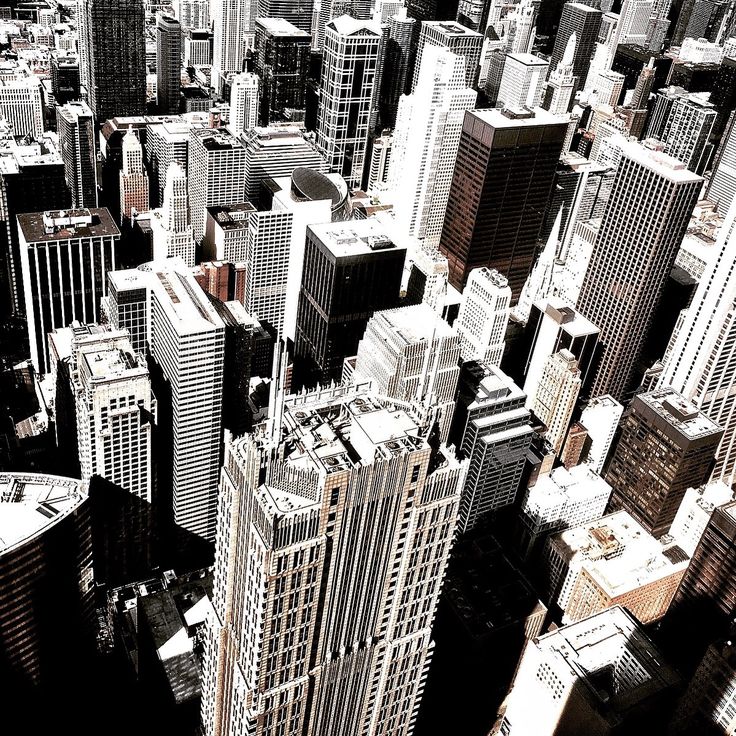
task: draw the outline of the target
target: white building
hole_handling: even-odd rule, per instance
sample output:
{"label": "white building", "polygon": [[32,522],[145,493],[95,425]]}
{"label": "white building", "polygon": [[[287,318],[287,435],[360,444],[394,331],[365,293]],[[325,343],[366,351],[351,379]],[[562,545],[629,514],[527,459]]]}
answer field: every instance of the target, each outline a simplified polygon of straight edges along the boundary
{"label": "white building", "polygon": [[562,531],[548,538],[544,550],[542,567],[550,603],[555,603],[563,612],[562,623],[578,621],[611,606],[623,605],[644,624],[652,623],[662,618],[667,611],[689,562],[689,557],[676,545],[655,539],[625,511],[619,511],[582,525]]}
{"label": "white building", "polygon": [[711,177],[706,192],[708,198],[718,206],[720,212],[725,214],[736,197],[736,125],[732,124],[725,135],[713,164]]}
{"label": "white building", "polygon": [[625,733],[644,733],[647,727],[641,722],[642,714],[648,726],[654,714],[660,713],[660,723],[666,723],[670,716],[671,701],[681,681],[675,671],[663,662],[662,656],[633,617],[623,607],[617,606],[532,640],[525,649],[507,703],[505,714],[496,733],[509,736],[551,736],[565,732],[575,733],[582,722],[586,733],[609,736],[623,728]]}
{"label": "white building", "polygon": [[369,21],[358,21],[347,14],[328,22],[326,27],[317,126],[317,146],[325,153],[331,170],[341,174],[351,187],[360,187],[362,181],[370,119],[377,95],[377,86],[383,43],[380,26]]}
{"label": "white building", "polygon": [[211,11],[214,32],[212,74],[212,84],[217,92],[221,92],[228,74],[242,72],[246,49],[253,47],[254,27],[258,4],[257,0],[213,0]]}
{"label": "white building", "polygon": [[27,74],[10,77],[4,75],[0,76],[0,115],[12,125],[14,134],[20,136],[39,136],[44,132],[43,115],[43,109],[40,78],[27,72]]}
{"label": "white building", "polygon": [[371,382],[373,391],[382,396],[415,403],[427,411],[436,412],[439,417],[441,439],[446,442],[455,405],[455,397],[460,369],[459,364],[460,351],[458,339],[451,327],[427,303],[402,308],[376,312],[368,322],[364,336],[359,345],[352,379],[354,383]]}
{"label": "white building", "polygon": [[[206,736],[274,736],[289,732],[337,736],[341,734],[409,735],[417,711],[430,658],[432,625],[453,538],[465,469],[443,445],[433,451],[427,441],[427,429],[417,424],[410,410],[397,409],[360,388],[337,387],[285,399],[274,421],[256,433],[227,443],[221,480],[214,590],[215,615],[207,625],[202,692],[202,722]],[[258,482],[262,464],[265,481]]]}
{"label": "white building", "polygon": [[507,54],[499,88],[497,105],[509,108],[537,107],[541,104],[549,66],[548,62],[532,54],[524,53]]}
{"label": "white building", "polygon": [[169,463],[173,522],[184,531],[210,541],[215,539],[217,504],[217,488],[220,460],[225,325],[186,265],[178,258],[163,262],[146,264],[138,269],[118,271],[110,275],[106,310],[111,324],[118,329],[128,329],[134,350],[142,341],[170,387],[171,426],[167,428],[172,457],[159,459],[159,463]]}
{"label": "white building", "polygon": [[591,443],[585,463],[598,473],[602,472],[611,447],[620,420],[623,413],[623,406],[610,395],[603,395],[592,399],[583,410],[579,422],[586,428]]}
{"label": "white building", "polygon": [[721,45],[715,42],[710,42],[706,39],[685,38],[682,43],[678,56],[680,61],[701,64],[720,64],[724,56],[726,49]]}
{"label": "white building", "polygon": [[459,313],[454,325],[460,340],[462,361],[483,360],[499,367],[505,346],[505,337],[510,311],[511,291],[507,279],[494,269],[482,267],[471,271],[462,296]]}
{"label": "white building", "polygon": [[436,247],[441,234],[465,111],[474,108],[477,95],[475,91],[466,87],[464,58],[439,47],[429,46],[424,53],[415,93],[401,97],[393,139],[393,148],[387,186],[392,193],[396,226],[401,234],[416,237]]}
{"label": "white building", "polygon": [[123,138],[122,149],[123,165],[119,175],[120,195],[120,213],[121,219],[126,218],[130,219],[134,212],[144,212],[149,210],[149,190],[148,177],[143,164],[143,154],[141,145],[137,136],[133,131],[131,126]]}
{"label": "white building", "polygon": [[594,220],[577,222],[572,230],[569,245],[561,254],[560,262],[556,263],[553,273],[552,294],[571,306],[576,307],[583,285],[589,264],[592,258],[594,247],[601,224],[600,218]]}
{"label": "white building", "polygon": [[[570,110],[578,81],[574,74],[574,58],[577,41],[577,36],[574,31],[570,36],[561,60],[556,69],[551,70],[546,90],[544,107],[551,113],[555,115],[564,115]],[[590,73],[589,77],[595,76]]]}
{"label": "white building", "polygon": [[236,75],[232,80],[230,98],[230,115],[228,127],[233,134],[237,135],[242,132],[251,130],[257,126],[259,121],[259,105],[260,101],[259,86],[259,78],[255,73],[245,72]]}
{"label": "white building", "polygon": [[166,173],[163,205],[161,209],[154,212],[151,221],[153,236],[153,259],[158,260],[173,257],[179,257],[189,266],[195,266],[195,246],[189,212],[188,184],[186,174],[179,163],[172,161]]}

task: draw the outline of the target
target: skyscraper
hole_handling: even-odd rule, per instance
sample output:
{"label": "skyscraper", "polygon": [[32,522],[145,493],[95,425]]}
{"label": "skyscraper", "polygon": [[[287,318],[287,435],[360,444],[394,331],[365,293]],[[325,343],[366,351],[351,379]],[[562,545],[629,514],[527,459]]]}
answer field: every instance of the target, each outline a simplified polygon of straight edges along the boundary
{"label": "skyscraper", "polygon": [[381,225],[372,219],[308,226],[303,272],[297,313],[295,343],[295,385],[313,385],[340,379],[344,359],[355,354],[368,321],[375,311],[397,307],[406,250],[391,241]]}
{"label": "skyscraper", "polygon": [[516,54],[507,54],[504,66],[497,98],[497,105],[509,108],[537,107],[542,101],[544,85],[548,70],[548,62],[532,54],[520,53]]}
{"label": "skyscraper", "polygon": [[120,207],[121,219],[132,218],[134,212],[145,212],[149,210],[149,194],[148,177],[144,168],[142,148],[137,136],[130,127],[123,140],[123,167],[120,173]]}
{"label": "skyscraper", "polygon": [[179,256],[187,266],[195,266],[195,246],[189,214],[188,183],[183,169],[176,161],[172,161],[166,173],[166,183],[163,204],[158,217],[152,218],[153,240],[153,259],[157,260]]}
{"label": "skyscraper", "polygon": [[[351,187],[359,187],[362,181],[370,118],[377,96],[375,87],[377,83],[382,51],[382,33],[378,25],[367,21],[359,21],[347,15],[329,21],[326,27],[317,128],[317,146],[324,151],[331,169],[341,174]],[[343,79],[352,79],[350,86],[343,85]]]}
{"label": "skyscraper", "polygon": [[598,473],[602,472],[607,460],[611,446],[623,412],[623,406],[609,395],[605,395],[594,398],[586,405],[581,414],[580,421],[587,431],[590,444],[585,462],[589,465]]}
{"label": "skyscraper", "polygon": [[601,362],[591,389],[592,397],[608,393],[619,400],[629,387],[653,313],[685,232],[703,180],[686,169],[682,163],[671,157],[648,149],[637,143],[623,143],[622,156],[577,305],[578,310],[599,328],[602,345]]}
{"label": "skyscraper", "polygon": [[471,30],[454,21],[423,21],[421,25],[418,42],[413,76],[412,91],[416,89],[422,64],[425,49],[431,46],[436,46],[444,48],[465,59],[465,88],[474,88],[477,79],[480,56],[483,39],[482,34]]}
{"label": "skyscraper", "polygon": [[142,115],[145,110],[146,93],[145,76],[145,18],[143,4],[138,0],[81,0],[79,14],[79,41],[82,66],[82,82],[87,86],[89,103],[98,124],[117,115]]}
{"label": "skyscraper", "polygon": [[440,48],[428,47],[423,55],[423,64],[414,93],[401,98],[396,122],[387,187],[393,192],[395,221],[401,233],[427,241],[433,246],[439,243],[465,111],[473,108],[477,97],[476,92],[465,87],[464,61],[462,57]]}
{"label": "skyscraper", "polygon": [[220,460],[225,332],[225,325],[187,267],[178,258],[165,262],[147,264],[140,269],[118,271],[110,275],[107,311],[111,324],[118,329],[128,329],[134,350],[142,339],[159,375],[154,383],[163,432],[157,450],[159,474],[163,502],[169,504],[167,519],[175,525],[181,550],[198,541],[215,542],[217,499],[217,482]]}
{"label": "skyscraper", "polygon": [[577,44],[577,37],[574,31],[569,38],[564,52],[556,68],[551,68],[542,106],[555,115],[564,115],[570,110],[579,81],[575,76],[574,71],[575,52]]}
{"label": "skyscraper", "polygon": [[725,215],[728,211],[731,204],[736,198],[736,118],[731,123],[722,139],[712,167],[712,172],[706,192],[707,198],[717,204],[719,210]]}
{"label": "skyscraper", "polygon": [[56,108],[60,153],[64,162],[65,179],[72,195],[72,206],[76,208],[89,207],[97,207],[97,165],[95,151],[95,134],[94,119],[91,110],[85,102],[75,101]]}
{"label": "skyscraper", "polygon": [[622,424],[622,433],[616,444],[605,478],[613,488],[609,510],[625,509],[653,535],[659,537],[668,532],[687,489],[700,486],[709,479],[714,463],[714,458],[723,430],[673,389],[661,389],[635,397]]}
{"label": "skyscraper", "polygon": [[585,4],[574,2],[567,2],[563,6],[560,22],[555,38],[555,43],[550,60],[549,69],[556,70],[563,58],[570,38],[575,33],[576,40],[573,58],[573,74],[578,80],[578,88],[583,89],[601,24],[602,12],[595,8]]}
{"label": "skyscraper", "polygon": [[5,120],[12,124],[14,134],[19,135],[39,136],[44,131],[43,108],[40,79],[35,75],[30,74],[26,68],[25,74],[5,75],[0,82],[0,109]]}
{"label": "skyscraper", "polygon": [[265,18],[272,19],[282,18],[303,32],[308,34],[312,32],[313,24],[313,3],[300,0],[258,0],[257,17],[259,19]]}
{"label": "skyscraper", "polygon": [[236,75],[232,78],[230,101],[230,121],[228,126],[231,132],[236,136],[245,131],[250,131],[258,125],[260,100],[259,85],[259,79],[257,75],[249,72],[244,72]]}
{"label": "skyscraper", "polygon": [[188,180],[190,203],[190,213],[195,243],[199,243],[204,234],[207,207],[243,201],[245,192],[246,151],[244,143],[224,128],[214,129],[194,129],[190,130],[189,149]]}
{"label": "skyscraper", "polygon": [[381,125],[392,129],[396,123],[396,117],[401,96],[406,92],[409,81],[409,71],[412,58],[411,54],[415,20],[407,15],[406,7],[401,7],[396,13],[390,16],[388,20],[389,32],[384,55],[384,68],[379,97],[380,115]]}
{"label": "skyscraper", "polygon": [[[202,722],[206,736],[276,735],[287,723],[300,732],[337,736],[344,733],[409,734],[416,716],[431,652],[431,629],[455,529],[459,496],[465,469],[443,445],[434,451],[410,411],[391,407],[363,390],[334,389],[286,399],[268,430],[227,443],[222,477],[214,599],[215,616],[208,620],[202,700]],[[292,695],[283,701],[271,695],[275,686]],[[248,632],[261,631],[264,637],[251,641]],[[299,633],[283,639],[293,624]],[[265,474],[263,483],[257,477],[261,463]]]}
{"label": "skyscraper", "polygon": [[101,316],[100,301],[107,293],[107,274],[117,268],[118,256],[116,249],[120,233],[106,208],[20,214],[17,218],[31,357],[33,365],[38,373],[46,373],[49,367],[47,333],[57,328],[65,327],[74,320],[82,322],[99,322]]}
{"label": "skyscraper", "polygon": [[156,34],[157,42],[156,65],[157,83],[156,88],[158,113],[163,114],[178,114],[180,107],[180,96],[182,61],[182,27],[179,21],[169,16],[158,14],[156,21]]}
{"label": "skyscraper", "polygon": [[306,82],[310,58],[311,36],[282,17],[258,17],[255,26],[255,45],[256,49],[254,70],[261,81],[260,114],[260,124],[265,125],[281,120],[299,119],[305,107]]}
{"label": "skyscraper", "polygon": [[512,291],[512,305],[516,302],[532,266],[537,250],[537,241],[553,182],[555,170],[567,133],[567,122],[544,111],[477,110],[466,112],[439,249],[448,257],[450,284],[461,290],[471,269],[483,266],[494,268],[507,278]]}
{"label": "skyscraper", "polygon": [[485,268],[471,270],[463,295],[458,316],[454,324],[460,341],[461,356],[463,361],[479,361],[496,366],[500,365],[505,346],[505,337],[509,317],[511,294],[507,279],[494,270]]}
{"label": "skyscraper", "polygon": [[212,85],[217,92],[221,92],[229,74],[242,72],[249,38],[252,45],[253,28],[259,0],[215,0],[211,9],[214,31],[212,71]]}

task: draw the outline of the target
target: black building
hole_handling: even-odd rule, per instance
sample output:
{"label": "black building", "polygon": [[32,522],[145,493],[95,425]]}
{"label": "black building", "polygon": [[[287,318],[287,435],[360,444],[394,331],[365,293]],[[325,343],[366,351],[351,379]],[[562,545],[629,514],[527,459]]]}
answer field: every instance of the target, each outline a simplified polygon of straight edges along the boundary
{"label": "black building", "polygon": [[601,11],[587,5],[575,2],[567,2],[563,7],[560,22],[556,34],[555,42],[550,61],[549,68],[550,72],[556,70],[565,52],[569,40],[574,32],[576,36],[576,42],[573,60],[573,75],[578,78],[578,88],[582,88],[585,82],[601,24],[602,15]]}
{"label": "black building", "polygon": [[79,60],[76,55],[61,55],[58,53],[53,53],[51,59],[51,70],[52,88],[55,99],[58,105],[63,105],[70,101],[80,99],[80,71]]}
{"label": "black building", "polygon": [[612,64],[612,71],[623,74],[625,78],[624,87],[624,92],[635,88],[642,71],[653,59],[654,79],[652,86],[653,92],[669,84],[668,80],[673,61],[671,57],[666,57],[659,53],[653,52],[638,46],[621,44],[617,47]]}
{"label": "black building", "polygon": [[179,21],[169,16],[159,15],[157,19],[157,46],[156,61],[157,83],[157,106],[159,114],[175,114],[179,112],[181,91],[182,39],[182,30]]}
{"label": "black building", "polygon": [[716,108],[718,116],[711,132],[711,138],[715,141],[720,139],[726,128],[730,115],[736,108],[736,59],[724,57],[715,78],[709,100]]}

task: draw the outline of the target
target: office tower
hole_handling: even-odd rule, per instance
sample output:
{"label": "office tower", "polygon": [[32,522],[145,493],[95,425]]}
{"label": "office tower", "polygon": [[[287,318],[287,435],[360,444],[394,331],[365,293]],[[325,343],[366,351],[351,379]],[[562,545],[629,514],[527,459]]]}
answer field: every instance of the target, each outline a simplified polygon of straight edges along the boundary
{"label": "office tower", "polygon": [[608,393],[619,400],[629,386],[653,313],[685,232],[702,184],[701,178],[687,170],[682,163],[671,157],[648,149],[636,143],[623,143],[622,156],[577,305],[578,310],[599,327],[603,345],[600,366],[591,389],[592,396]]}
{"label": "office tower", "polygon": [[143,5],[139,0],[81,0],[79,11],[79,40],[82,83],[87,87],[89,104],[99,124],[118,115],[142,115],[145,111],[146,94],[145,31],[145,17]]}
{"label": "office tower", "polygon": [[599,329],[571,306],[555,296],[533,303],[525,331],[523,363],[520,367],[524,378],[523,388],[531,402],[536,394],[548,358],[563,349],[569,351],[577,361],[581,379],[581,392],[585,396],[587,386],[597,367],[597,358],[599,351]]}
{"label": "office tower", "polygon": [[148,178],[143,163],[143,154],[140,140],[130,127],[123,140],[123,165],[120,175],[120,206],[121,220],[125,218],[131,219],[134,213],[145,212],[149,210],[149,193]]}
{"label": "office tower", "polygon": [[192,129],[190,133],[188,153],[188,180],[190,204],[190,213],[195,243],[199,243],[204,234],[207,207],[243,201],[245,192],[246,153],[245,144],[238,138],[224,128],[216,129]]}
{"label": "office tower", "polygon": [[216,0],[211,10],[214,34],[213,44],[212,85],[217,93],[222,93],[228,74],[237,74],[243,71],[243,66],[247,49],[251,47],[258,0],[248,0],[241,2],[235,0]]}
{"label": "office tower", "polygon": [[598,73],[595,85],[595,94],[598,105],[608,105],[615,109],[619,105],[625,81],[624,75],[613,71],[608,70]]}
{"label": "office tower", "polygon": [[567,133],[567,122],[544,111],[478,110],[466,113],[439,248],[448,257],[450,283],[459,290],[463,287],[471,269],[483,266],[494,268],[507,278],[512,291],[512,304],[516,303],[534,261],[539,233],[552,186],[556,167]]}
{"label": "office tower", "polygon": [[260,93],[259,88],[259,79],[256,74],[245,72],[234,75],[231,85],[229,130],[236,136],[245,131],[249,131],[257,126],[259,118]]}
{"label": "office tower", "polygon": [[363,337],[358,346],[352,382],[358,384],[363,381],[371,381],[373,391],[381,396],[415,404],[426,412],[432,412],[437,416],[441,440],[446,443],[452,419],[459,373],[459,340],[450,325],[425,303],[401,308],[376,312],[369,320]]}
{"label": "office tower", "polygon": [[201,29],[208,28],[210,24],[209,9],[209,0],[175,0],[173,6],[176,12],[176,17],[179,21],[183,29]]}
{"label": "office tower", "polygon": [[474,88],[477,77],[483,38],[482,34],[471,30],[456,22],[430,21],[423,21],[421,25],[417,48],[412,86],[412,92],[416,89],[419,79],[425,49],[434,46],[444,48],[459,56],[463,57],[465,61],[465,88]]}
{"label": "office tower", "polygon": [[664,151],[685,164],[689,170],[702,173],[709,161],[713,149],[709,144],[710,135],[717,116],[716,108],[706,99],[707,95],[689,93],[680,87],[668,87],[657,92],[645,137],[657,139],[665,144]]}
{"label": "office tower", "polygon": [[370,164],[367,186],[367,191],[370,192],[379,189],[384,189],[388,180],[391,157],[393,152],[393,135],[390,131],[384,130],[381,135],[374,138],[372,142]]}
{"label": "office tower", "polygon": [[457,406],[449,439],[458,449],[458,458],[471,460],[463,490],[458,528],[461,533],[469,531],[475,527],[484,515],[515,503],[533,434],[529,413],[524,407],[526,396],[511,379],[496,366],[481,362],[469,362],[462,365],[458,388]]}
{"label": "office tower", "polygon": [[609,395],[605,395],[594,398],[586,405],[581,414],[580,421],[588,432],[589,444],[588,452],[585,462],[598,473],[603,472],[623,410],[623,406]]}
{"label": "office tower", "polygon": [[389,33],[385,48],[384,59],[384,67],[381,86],[379,93],[379,116],[382,125],[391,128],[395,126],[399,103],[402,94],[406,92],[409,79],[409,70],[412,57],[412,45],[415,23],[415,19],[407,16],[406,7],[401,7],[397,12],[388,18]]}
{"label": "office tower", "polygon": [[72,196],[72,206],[76,208],[97,207],[97,165],[95,151],[95,134],[94,119],[91,110],[85,102],[77,101],[56,108],[57,124],[60,151],[64,164],[65,178]]}
{"label": "office tower", "polygon": [[501,48],[495,48],[489,50],[487,55],[484,58],[479,78],[479,86],[481,79],[484,81],[483,88],[486,96],[491,104],[496,104],[507,53]]}
{"label": "office tower", "polygon": [[311,36],[282,17],[259,17],[255,24],[255,72],[261,80],[260,121],[263,126],[281,120],[296,120],[300,118],[305,108],[305,90],[310,58]]}
{"label": "office tower", "polygon": [[499,106],[511,108],[536,107],[542,103],[543,91],[548,69],[548,63],[533,54],[519,53],[517,54],[507,54],[498,94],[497,102]]}
{"label": "office tower", "polygon": [[725,215],[736,197],[736,122],[732,122],[724,135],[713,163],[711,176],[706,191],[707,198],[718,206],[719,211]]}
{"label": "office tower", "polygon": [[700,486],[710,478],[715,454],[723,432],[719,426],[670,387],[635,396],[622,423],[622,432],[615,446],[606,476],[613,489],[610,505],[610,510],[625,509],[653,535],[659,537],[668,532],[687,489]]}
{"label": "office tower", "polygon": [[[720,138],[728,126],[731,114],[736,108],[736,57],[736,48],[721,60],[710,94],[709,100],[716,108],[718,116],[712,132],[714,138]],[[733,43],[736,47],[736,37]]]}
{"label": "office tower", "polygon": [[70,52],[54,51],[51,55],[51,74],[53,95],[57,105],[62,105],[80,98],[80,80],[79,57],[76,53]]}
{"label": "office tower", "polygon": [[158,14],[156,21],[156,37],[157,41],[156,66],[157,84],[156,88],[157,100],[157,109],[160,114],[178,114],[180,106],[180,96],[182,61],[182,27],[179,21],[169,16]]}
{"label": "office tower", "polygon": [[245,197],[252,202],[257,202],[261,195],[261,186],[263,181],[269,178],[277,179],[291,176],[296,169],[301,167],[323,173],[329,172],[328,163],[312,142],[306,139],[304,129],[296,126],[277,125],[263,128],[256,128],[247,133],[242,139],[246,150],[245,173]]}
{"label": "office tower", "polygon": [[607,608],[618,605],[624,606],[645,625],[661,619],[667,612],[689,562],[688,556],[671,541],[657,540],[627,512],[622,510],[576,527],[561,531],[547,539],[541,564],[543,577],[548,583],[549,603],[562,611],[563,624],[578,621]]}
{"label": "office tower", "polygon": [[286,211],[260,211],[249,202],[208,208],[204,244],[205,254],[212,259],[246,264],[244,292],[240,300],[248,313],[273,329],[277,335],[282,336],[284,324],[287,282],[293,221],[293,213]]}
{"label": "office tower", "polygon": [[180,257],[186,265],[192,267],[195,263],[195,244],[189,215],[188,182],[183,168],[174,160],[166,173],[166,183],[162,209],[153,213],[157,216],[151,219],[153,248],[153,260],[157,261],[172,257]]}
{"label": "office tower", "polygon": [[581,3],[569,2],[564,4],[549,65],[550,70],[556,70],[564,56],[570,38],[574,32],[576,40],[573,61],[573,76],[578,78],[578,89],[584,87],[601,23],[602,14],[600,10]]}
{"label": "office tower", "polygon": [[724,17],[728,10],[728,4],[719,0],[685,0],[680,7],[680,11],[672,37],[672,45],[679,45],[689,38],[699,39],[704,38],[710,41],[715,41],[720,34]]}
{"label": "office tower", "polygon": [[2,117],[10,123],[14,134],[20,136],[39,136],[44,132],[43,113],[43,105],[41,95],[41,83],[38,77],[28,72],[26,67],[25,74],[4,75],[0,82],[0,110]]}
{"label": "office tower", "polygon": [[258,20],[265,19],[283,19],[304,33],[311,34],[313,25],[312,19],[313,11],[313,3],[296,0],[258,0],[257,5],[257,12],[256,16]]}
{"label": "office tower", "polygon": [[574,73],[574,62],[577,37],[574,31],[570,36],[564,52],[556,68],[551,69],[544,95],[542,106],[554,115],[563,115],[570,111],[579,82]]}
{"label": "office tower", "polygon": [[198,126],[182,121],[168,121],[157,124],[146,125],[145,148],[150,175],[151,200],[154,206],[160,207],[163,202],[167,174],[172,163],[177,162],[186,174],[188,163],[188,155],[189,135],[192,128]]}
{"label": "office tower", "polygon": [[[76,479],[36,473],[4,473],[0,477],[0,508],[4,522],[0,550],[0,648],[2,655],[4,685],[10,693],[31,686],[49,686],[55,691],[69,674],[70,662],[78,662],[85,651],[80,634],[90,634],[84,628],[91,625],[94,608],[94,591],[89,504],[86,484]],[[65,636],[58,636],[60,625]]]}
{"label": "office tower", "polygon": [[184,67],[194,67],[211,66],[212,62],[212,45],[211,47],[212,34],[209,29],[186,29],[184,36]]}
{"label": "office tower", "polygon": [[374,312],[397,307],[406,250],[390,240],[381,224],[372,219],[309,226],[307,230],[303,272],[297,311],[295,341],[295,373],[296,385],[325,383],[340,379],[344,358],[355,355],[361,335]]}
{"label": "office tower", "polygon": [[[382,33],[378,25],[344,15],[330,21],[326,27],[317,128],[317,146],[325,153],[331,170],[341,174],[351,187],[360,187],[362,181],[370,117],[374,106],[382,51]],[[343,78],[354,80],[348,89],[342,82]]]}
{"label": "office tower", "polygon": [[530,399],[530,407],[534,413],[546,426],[545,438],[549,441],[556,454],[560,453],[580,391],[581,381],[577,359],[569,350],[563,349],[546,358],[535,393]]}
{"label": "office tower", "polygon": [[46,373],[49,367],[47,333],[77,320],[81,322],[98,322],[100,314],[100,300],[107,292],[107,274],[116,268],[118,257],[116,248],[120,233],[106,208],[20,214],[17,218],[31,357],[36,373]]}
{"label": "office tower", "polygon": [[465,87],[464,63],[462,57],[440,48],[428,47],[423,58],[423,64],[414,93],[401,98],[397,117],[389,175],[388,186],[394,197],[394,213],[399,232],[427,241],[429,245],[437,245],[441,234],[465,111],[473,108],[477,95],[474,91]]}
{"label": "office tower", "polygon": [[[359,21],[370,21],[373,16],[372,12],[372,3],[368,0],[323,0],[319,4],[315,4],[312,27],[313,49],[320,52],[324,52],[325,41],[328,22],[346,14]],[[380,21],[377,21],[376,27],[380,26]]]}
{"label": "office tower", "polygon": [[653,57],[641,72],[637,80],[633,95],[629,104],[634,109],[641,109],[646,108],[653,89],[655,78],[654,60]]}
{"label": "office tower", "polygon": [[529,734],[541,736],[576,732],[581,723],[599,733],[612,736],[621,729],[623,733],[657,732],[670,716],[680,684],[680,677],[667,663],[634,617],[622,607],[615,606],[577,623],[568,625],[530,641],[523,654],[500,727],[500,733],[510,736]]}
{"label": "office tower", "polygon": [[581,464],[567,469],[562,466],[555,468],[552,472],[539,477],[534,485],[527,489],[520,510],[520,549],[523,557],[528,560],[538,552],[544,539],[548,536],[564,529],[578,526],[602,518],[612,489],[589,465]]}
{"label": "office tower", "polygon": [[722,506],[734,500],[734,490],[721,481],[713,481],[697,488],[690,488],[686,491],[671,527],[669,534],[685,552],[689,557],[693,556],[713,512],[716,507]]}
{"label": "office tower", "polygon": [[[417,425],[409,409],[389,409],[365,390],[339,389],[286,399],[271,432],[260,428],[254,436],[228,442],[222,479],[214,594],[215,616],[208,627],[203,681],[202,722],[207,736],[251,733],[276,734],[278,723],[288,722],[301,731],[330,735],[344,733],[405,734],[411,732],[429,662],[431,628],[453,538],[464,468],[442,444],[434,451],[427,440],[428,430]],[[299,637],[284,650],[283,628],[290,621],[299,621]],[[286,688],[293,696],[283,702],[265,695],[275,686]],[[312,442],[315,433],[324,438],[314,452],[291,451]],[[235,574],[237,559],[253,558],[245,574]],[[276,583],[264,594],[266,579],[278,568]],[[263,638],[252,645],[245,634],[263,630]],[[253,595],[264,596],[264,606],[249,605]],[[266,481],[259,486],[257,467],[263,463]],[[289,594],[281,590],[281,580],[291,585]]]}
{"label": "office tower", "polygon": [[509,317],[511,293],[507,279],[494,270],[480,267],[471,271],[463,293],[458,316],[454,324],[460,341],[461,356],[463,361],[481,361],[499,367],[504,352],[506,331]]}
{"label": "office tower", "polygon": [[168,518],[187,539],[179,541],[182,549],[199,539],[214,543],[217,508],[217,482],[220,460],[225,325],[187,267],[176,258],[165,262],[147,264],[143,268],[113,272],[109,277],[108,317],[115,328],[129,330],[133,350],[143,340],[159,376],[153,386],[158,402],[159,425],[163,428],[158,449],[158,480],[164,502],[171,505]]}

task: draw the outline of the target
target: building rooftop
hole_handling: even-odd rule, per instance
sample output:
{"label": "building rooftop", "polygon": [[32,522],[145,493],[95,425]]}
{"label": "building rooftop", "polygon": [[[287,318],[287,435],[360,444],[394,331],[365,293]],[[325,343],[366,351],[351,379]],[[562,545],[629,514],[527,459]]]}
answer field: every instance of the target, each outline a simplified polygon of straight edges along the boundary
{"label": "building rooftop", "polygon": [[12,473],[0,472],[0,557],[30,541],[76,510],[87,497],[86,485],[80,480],[51,475],[30,473]]}
{"label": "building rooftop", "polygon": [[327,28],[335,30],[338,34],[347,36],[358,35],[372,35],[380,38],[382,34],[379,24],[372,21],[364,20],[358,20],[346,14],[333,19],[327,23]]}
{"label": "building rooftop", "polygon": [[439,31],[444,35],[454,37],[464,36],[471,38],[482,38],[482,34],[472,30],[455,21],[422,21],[422,29],[427,28]]}
{"label": "building rooftop", "polygon": [[311,38],[310,34],[298,28],[284,18],[266,18],[262,17],[256,19],[256,25],[265,28],[272,36],[283,37],[300,37],[306,40]]}
{"label": "building rooftop", "polygon": [[573,337],[591,335],[595,335],[600,332],[599,328],[572,307],[566,301],[553,296],[545,300],[541,300],[535,303],[535,306],[542,312],[557,322],[564,331]]}
{"label": "building rooftop", "polygon": [[19,229],[26,243],[50,242],[75,238],[86,238],[106,236],[119,236],[120,232],[112,217],[106,208],[91,208],[87,209],[50,211],[20,214],[17,217]]}
{"label": "building rooftop", "polygon": [[313,225],[307,227],[336,258],[357,256],[369,254],[379,250],[394,249],[406,250],[401,246],[397,246],[390,238],[385,227],[373,219],[368,219]]}
{"label": "building rooftop", "polygon": [[507,55],[507,59],[512,59],[527,66],[548,66],[549,62],[533,54],[527,53],[512,53]]}
{"label": "building rooftop", "polygon": [[494,108],[468,111],[465,115],[471,115],[494,128],[516,128],[555,125],[565,126],[569,123],[563,118],[555,115],[541,108],[512,110],[513,109],[498,109]]}
{"label": "building rooftop", "polygon": [[230,131],[225,128],[220,128],[214,129],[209,128],[205,129],[192,129],[189,136],[197,139],[206,150],[213,152],[225,151],[244,148],[244,143],[240,138],[233,135]]}
{"label": "building rooftop", "polygon": [[581,464],[568,469],[563,466],[556,467],[551,473],[539,477],[535,485],[528,490],[523,505],[525,513],[547,518],[550,511],[556,510],[569,504],[584,503],[592,498],[602,496],[610,496],[611,486],[597,473],[589,465]]}
{"label": "building rooftop", "polygon": [[117,348],[109,348],[84,353],[83,358],[88,374],[94,379],[115,380],[133,371],[147,373],[147,369],[138,360],[132,352]]}
{"label": "building rooftop", "polygon": [[688,440],[693,440],[712,435],[723,431],[720,426],[713,421],[693,404],[671,388],[667,387],[647,393],[638,395],[636,399],[648,407]]}
{"label": "building rooftop", "polygon": [[483,405],[501,400],[510,401],[516,398],[523,400],[526,396],[522,389],[507,375],[495,365],[481,361],[476,361],[472,367],[465,363],[464,370],[471,371],[478,376],[479,380],[475,399],[469,406],[469,410]]}
{"label": "building rooftop", "polygon": [[649,148],[637,141],[626,141],[621,143],[621,147],[623,156],[631,159],[671,181],[680,183],[691,182],[703,182],[702,177],[688,170],[683,162],[663,152]]}
{"label": "building rooftop", "polygon": [[443,337],[449,337],[455,334],[451,326],[443,319],[426,303],[378,312],[373,316],[385,320],[394,333],[400,336],[406,344],[410,344],[437,339]]}
{"label": "building rooftop", "polygon": [[248,214],[252,213],[257,211],[256,207],[248,201],[231,205],[208,207],[207,213],[223,231],[247,229],[249,225],[248,220]]}

